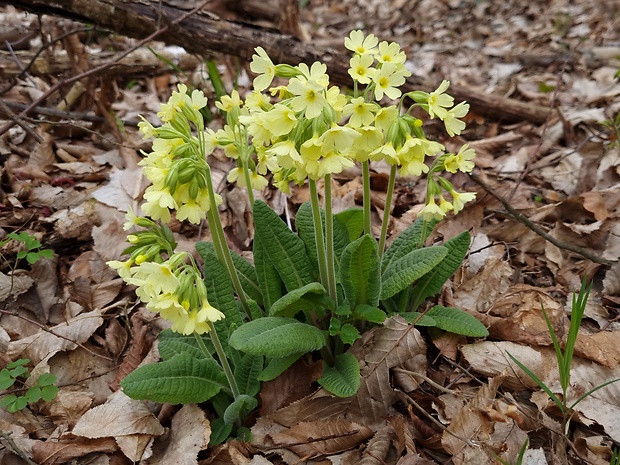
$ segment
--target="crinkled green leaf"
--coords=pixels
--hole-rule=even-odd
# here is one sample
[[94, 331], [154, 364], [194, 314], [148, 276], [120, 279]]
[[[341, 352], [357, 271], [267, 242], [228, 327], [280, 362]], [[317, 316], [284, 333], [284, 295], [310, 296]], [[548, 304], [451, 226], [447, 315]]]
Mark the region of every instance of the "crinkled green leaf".
[[214, 252], [209, 251], [205, 251], [203, 257], [205, 262], [204, 271], [204, 281], [207, 291], [208, 300], [211, 305], [225, 314], [225, 321], [227, 326], [234, 324], [238, 326], [244, 323], [239, 312], [234, 293], [233, 287], [226, 269], [218, 260]]
[[354, 326], [348, 323], [344, 323], [341, 327], [338, 333], [338, 335], [344, 344], [351, 345], [358, 339], [361, 337], [358, 329]]
[[349, 208], [338, 213], [333, 217], [345, 225], [349, 234], [349, 241], [353, 241], [359, 238], [364, 230], [364, 226], [363, 211], [361, 208]]
[[422, 218], [419, 218], [399, 235], [385, 252], [382, 257], [382, 272], [385, 272], [392, 263], [403, 257], [413, 250], [421, 248], [424, 242], [439, 221], [433, 220], [425, 222]]
[[[314, 232], [314, 225], [311, 204], [307, 201], [299, 209], [296, 216], [296, 228], [301, 238], [306, 245], [306, 249], [314, 268], [314, 274], [318, 276], [318, 266], [317, 259], [316, 240]], [[340, 265], [340, 258], [344, 250], [350, 242], [349, 238], [350, 234], [346, 224], [341, 221], [335, 214], [334, 217], [333, 225], [334, 239], [334, 248], [335, 268], [337, 273]], [[324, 210], [320, 208], [321, 217], [321, 221], [324, 237], [326, 232], [325, 214]]]
[[411, 306], [412, 309], [417, 308], [424, 300], [437, 294], [440, 292], [444, 284], [457, 270], [461, 265], [469, 249], [471, 238], [470, 233], [466, 231], [444, 243], [443, 246], [448, 249], [448, 253], [439, 264], [434, 267], [431, 271], [419, 279], [415, 285], [412, 292], [414, 297]]
[[405, 319], [407, 323], [411, 324], [415, 324], [415, 326], [420, 326], [435, 327], [436, 323], [434, 319], [425, 314], [418, 312], [401, 312], [397, 314]]
[[223, 419], [226, 424], [232, 424], [240, 418], [246, 413], [251, 411], [257, 407], [258, 403], [257, 399], [248, 395], [242, 394], [235, 399], [234, 402], [229, 405], [224, 414]]
[[339, 397], [349, 397], [356, 394], [361, 384], [360, 368], [357, 360], [351, 353], [345, 353], [336, 355], [333, 368], [323, 362], [323, 374], [318, 380], [319, 384], [328, 391]]
[[265, 317], [247, 323], [236, 329], [231, 336], [229, 342], [232, 347], [240, 351], [256, 355], [262, 355], [277, 358], [292, 354], [301, 352], [305, 353], [322, 348], [327, 342], [326, 336], [320, 329], [291, 318], [273, 317]]
[[254, 205], [255, 236], [258, 236], [264, 250], [279, 274], [288, 291], [301, 287], [314, 281], [312, 269], [306, 250], [305, 245], [298, 235], [291, 231], [276, 213], [264, 202], [257, 200]]
[[387, 317], [386, 313], [382, 310], [376, 307], [370, 306], [372, 305], [363, 304], [357, 306], [353, 312], [354, 319], [368, 321], [374, 323], [382, 323]]
[[277, 270], [270, 259], [268, 253], [262, 245], [259, 237], [255, 234], [253, 245], [253, 255], [257, 279], [261, 291], [263, 304], [266, 312], [269, 312], [271, 307], [284, 293], [284, 285]]
[[[234, 251], [230, 251], [233, 263], [242, 286], [247, 295], [262, 305], [262, 296], [261, 289], [258, 282], [256, 272], [254, 266]], [[196, 242], [196, 248], [199, 254], [205, 263], [208, 263], [204, 256], [209, 252], [216, 256], [215, 247], [213, 243], [209, 242]]]
[[209, 441], [209, 445], [213, 446], [221, 444], [228, 439], [231, 434], [234, 425], [225, 423], [223, 417], [219, 417], [210, 422], [211, 432]]
[[[185, 353], [197, 359], [203, 359], [204, 355], [193, 334], [191, 335], [185, 335], [174, 332], [169, 329], [167, 329], [160, 332], [158, 340], [158, 350], [160, 355], [163, 360], [168, 360], [178, 354]], [[207, 336], [202, 338], [208, 348], [211, 344]]]
[[234, 370], [234, 376], [241, 394], [246, 394], [253, 397], [257, 395], [260, 390], [260, 384], [258, 377], [263, 369], [264, 360], [262, 356], [244, 354], [239, 363], [236, 364]]
[[446, 255], [449, 251], [445, 247], [437, 246], [418, 249], [414, 249], [406, 255], [391, 263], [383, 274], [382, 278], [381, 301], [389, 298], [413, 283], [413, 282], [432, 270]]
[[341, 256], [340, 271], [340, 278], [347, 302], [353, 307], [363, 304], [367, 304], [373, 306], [378, 306], [381, 287], [380, 265], [376, 240], [369, 235], [364, 235], [347, 246]]
[[438, 305], [430, 309], [426, 314], [435, 320], [435, 326], [443, 330], [457, 334], [473, 337], [485, 337], [489, 335], [487, 328], [477, 319], [473, 316], [466, 312], [457, 308], [445, 307]]
[[37, 379], [37, 385], [41, 387], [48, 386], [53, 384], [57, 381], [57, 377], [54, 374], [50, 373], [42, 373]]
[[130, 397], [140, 400], [149, 400], [174, 404], [197, 403], [203, 402], [211, 398], [221, 390], [228, 388], [226, 377], [220, 366], [214, 360], [197, 359], [185, 353], [180, 353], [166, 361], [145, 365], [136, 369], [121, 381], [121, 385], [125, 393]]
[[296, 313], [304, 308], [309, 308], [312, 304], [303, 298], [308, 294], [316, 294], [323, 295], [327, 292], [321, 283], [313, 282], [289, 292], [273, 303], [270, 309], [270, 316], [280, 316], [293, 317]]

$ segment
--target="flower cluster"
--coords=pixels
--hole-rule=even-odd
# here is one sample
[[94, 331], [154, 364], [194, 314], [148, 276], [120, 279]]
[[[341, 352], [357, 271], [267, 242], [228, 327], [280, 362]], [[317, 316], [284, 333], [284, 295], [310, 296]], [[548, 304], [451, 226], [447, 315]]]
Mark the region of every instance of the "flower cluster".
[[[136, 293], [150, 311], [159, 313], [161, 317], [172, 322], [172, 330], [184, 334], [202, 334], [210, 331], [210, 323], [222, 319], [224, 315], [207, 301], [207, 291], [201, 275], [190, 255], [184, 252], [174, 253], [176, 245], [169, 229], [158, 225], [147, 218], [137, 216], [130, 210], [126, 217], [125, 230], [135, 225], [145, 228], [127, 236], [131, 246], [124, 252], [131, 255], [127, 261], [111, 261], [106, 264], [112, 268], [129, 284], [137, 286]], [[163, 255], [169, 256], [165, 261]]]
[[[405, 66], [406, 56], [397, 43], [380, 42], [374, 35], [366, 35], [355, 29], [345, 40], [345, 46], [353, 52], [348, 71], [354, 82], [354, 96], [347, 95], [335, 86], [330, 86], [326, 66], [318, 61], [309, 66], [303, 63], [298, 66], [275, 65], [263, 49], [258, 46], [250, 67], [257, 75], [253, 83], [254, 89], [244, 103], [234, 91], [232, 99], [219, 107], [227, 112], [227, 126], [216, 134], [217, 144], [226, 148], [227, 155], [238, 160], [238, 166], [229, 173], [228, 180], [245, 187], [249, 184], [255, 189], [263, 189], [267, 183], [265, 175], [271, 171], [275, 186], [288, 194], [290, 181], [301, 184], [308, 178], [315, 180], [353, 166], [355, 162], [383, 161], [398, 168], [400, 176], [419, 176], [426, 172], [432, 177], [427, 195], [427, 204], [422, 214], [426, 219], [443, 217], [450, 210], [459, 211], [465, 202], [473, 199], [473, 194], [446, 190], [452, 197], [452, 204], [440, 196], [449, 183], [437, 176], [441, 172], [472, 171], [474, 151], [465, 147], [456, 154], [443, 154], [429, 166], [426, 159], [444, 153], [445, 146], [426, 138], [422, 130], [422, 121], [408, 114], [415, 107], [423, 108], [431, 118], [441, 118], [450, 137], [459, 134], [466, 127], [462, 119], [470, 108], [466, 102], [453, 106], [454, 99], [446, 93], [450, 82], [444, 80], [436, 91], [428, 93], [420, 91], [403, 94], [399, 88], [411, 74]], [[415, 103], [403, 115], [401, 109], [405, 97], [411, 98]], [[398, 105], [380, 106], [384, 97], [401, 100]], [[276, 77], [288, 79], [288, 83], [271, 87]], [[440, 209], [434, 208], [436, 195], [440, 197]], [[261, 92], [268, 88], [273, 98], [269, 98]]]
[[[144, 167], [144, 174], [152, 183], [144, 194], [145, 202], [141, 208], [150, 218], [168, 223], [171, 218], [171, 210], [176, 210], [176, 216], [179, 221], [187, 220], [195, 224], [206, 218], [206, 214], [214, 204], [219, 205], [223, 199], [217, 194], [212, 200], [208, 187], [210, 180], [210, 172], [206, 157], [215, 148], [215, 139], [213, 131], [204, 127], [204, 120], [200, 110], [206, 106], [207, 101], [202, 92], [195, 89], [190, 96], [185, 85], [180, 84], [177, 91], [173, 92], [167, 104], [163, 104], [158, 115], [164, 123], [161, 127], [156, 128], [144, 119], [139, 125], [140, 132], [147, 138], [155, 137], [151, 150], [139, 164]], [[195, 126], [196, 134], [194, 135], [190, 122]]]

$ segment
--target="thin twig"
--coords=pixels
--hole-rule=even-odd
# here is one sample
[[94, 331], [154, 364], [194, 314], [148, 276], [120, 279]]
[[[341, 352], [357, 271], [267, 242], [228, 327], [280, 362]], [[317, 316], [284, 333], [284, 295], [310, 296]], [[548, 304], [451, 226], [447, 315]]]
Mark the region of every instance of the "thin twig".
[[44, 141], [42, 137], [38, 134], [34, 128], [20, 117], [14, 113], [4, 101], [0, 99], [0, 113], [4, 114], [10, 119], [21, 127], [24, 131], [35, 139], [39, 143], [43, 143]]
[[[203, 8], [210, 0], [206, 0], [199, 5], [178, 18], [170, 22], [170, 25], [166, 25], [154, 32], [144, 39], [140, 41], [134, 46], [116, 56], [113, 60], [67, 79], [58, 82], [52, 86], [18, 115], [18, 117], [23, 118], [34, 108], [39, 106], [56, 91], [62, 87], [98, 73], [110, 67], [121, 59], [168, 30], [171, 25], [177, 25]], [[0, 128], [0, 136], [4, 134], [16, 124], [15, 121], [12, 120]]]
[[476, 174], [470, 172], [469, 177], [486, 190], [490, 194], [503, 204], [504, 207], [515, 219], [523, 224], [531, 230], [559, 248], [572, 251], [596, 263], [602, 264], [607, 266], [611, 266], [618, 262], [614, 260], [609, 260], [592, 253], [586, 249], [567, 242], [560, 241], [549, 234], [533, 222], [510, 205], [509, 201], [497, 193]]
[[[74, 120], [94, 122], [105, 122], [105, 118], [95, 115], [91, 112], [80, 112], [61, 110], [53, 108], [41, 107], [35, 107], [30, 112], [32, 113], [68, 119], [69, 120]], [[24, 104], [17, 103], [9, 101], [4, 102], [0, 101], [10, 109], [21, 110], [25, 110], [28, 106]], [[125, 125], [130, 126], [138, 126], [138, 121], [119, 120]]]

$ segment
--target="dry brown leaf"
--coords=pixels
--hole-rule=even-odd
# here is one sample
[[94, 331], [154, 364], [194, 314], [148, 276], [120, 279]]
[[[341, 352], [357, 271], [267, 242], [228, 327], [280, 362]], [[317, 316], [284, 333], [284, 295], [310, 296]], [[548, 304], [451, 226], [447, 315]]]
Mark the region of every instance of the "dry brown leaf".
[[106, 403], [93, 408], [86, 412], [79, 420], [72, 431], [75, 435], [94, 439], [106, 437], [114, 437], [139, 434], [158, 436], [164, 433], [164, 429], [156, 418], [147, 407], [144, 402], [134, 400], [125, 395], [122, 391], [118, 391], [110, 397]]
[[40, 441], [34, 444], [33, 449], [33, 460], [40, 465], [46, 465], [65, 464], [69, 463], [73, 460], [95, 452], [112, 453], [117, 450], [117, 446], [115, 442], [112, 438], [106, 438], [93, 440], [81, 438], [75, 439], [66, 439], [59, 441], [53, 441], [49, 440], [45, 442]]
[[50, 314], [50, 309], [55, 305], [61, 301], [59, 295], [59, 281], [57, 271], [59, 258], [56, 254], [52, 259], [42, 258], [32, 266], [30, 275], [35, 282], [35, 290], [40, 302], [40, 307], [45, 321], [48, 321]]
[[62, 351], [75, 349], [78, 343], [82, 344], [88, 340], [92, 335], [103, 323], [100, 310], [94, 310], [91, 312], [81, 314], [73, 318], [66, 323], [57, 325], [49, 329], [50, 332], [42, 330], [31, 336], [10, 343], [8, 351], [8, 354], [13, 360], [19, 357], [31, 359], [35, 364], [52, 354]]
[[196, 404], [189, 404], [184, 406], [176, 413], [172, 419], [169, 438], [165, 443], [164, 450], [155, 446], [156, 453], [155, 457], [149, 460], [149, 465], [167, 465], [173, 463], [177, 465], [196, 465], [199, 451], [206, 449], [210, 440], [211, 430], [210, 423], [205, 414]]
[[49, 219], [54, 222], [54, 230], [62, 239], [74, 239], [84, 241], [91, 239], [92, 229], [98, 222], [98, 218], [95, 212], [94, 201], [90, 199], [76, 206], [60, 210], [53, 214]]
[[152, 450], [153, 436], [145, 434], [129, 434], [131, 435], [120, 436], [116, 436], [115, 439], [120, 449], [128, 459], [135, 463], [140, 461], [149, 459], [153, 454]]
[[14, 298], [29, 290], [33, 283], [32, 277], [26, 275], [15, 273], [11, 275], [7, 275], [3, 273], [0, 273], [0, 302], [5, 302], [9, 297]]
[[391, 451], [393, 457], [397, 457], [401, 455], [402, 449], [398, 451], [394, 451], [392, 446], [395, 439], [395, 432], [391, 424], [389, 422], [372, 436], [365, 448], [361, 459], [358, 463], [361, 465], [376, 465], [393, 462], [391, 461], [389, 456]]
[[467, 308], [481, 312], [486, 311], [500, 295], [508, 289], [511, 283], [514, 270], [507, 262], [501, 259], [491, 259], [484, 267], [481, 272], [475, 275], [458, 286], [454, 293], [454, 303], [456, 307]]
[[543, 306], [558, 336], [560, 339], [565, 331], [565, 324], [569, 322], [565, 319], [563, 306], [561, 305], [546, 292], [540, 288], [523, 284], [518, 284], [509, 288], [499, 299], [494, 302], [487, 312], [488, 316], [495, 316], [487, 327], [492, 338], [535, 345], [551, 345], [552, 341], [543, 316], [542, 310]]
[[73, 428], [76, 423], [86, 411], [90, 408], [95, 397], [93, 393], [87, 391], [80, 387], [72, 386], [61, 387], [58, 392], [56, 397], [50, 402], [44, 404], [46, 409], [49, 413], [56, 425], [62, 425], [69, 428]]
[[302, 457], [315, 457], [334, 454], [357, 447], [361, 443], [372, 436], [372, 431], [367, 427], [353, 422], [342, 420], [318, 420], [310, 422], [301, 422], [283, 431], [272, 434], [268, 437], [276, 448], [289, 449]]
[[321, 364], [316, 363], [310, 366], [308, 365], [307, 361], [302, 358], [296, 362], [288, 369], [274, 380], [262, 383], [260, 394], [261, 405], [259, 411], [260, 416], [267, 415], [300, 399], [311, 394], [313, 390], [312, 384], [320, 375]]

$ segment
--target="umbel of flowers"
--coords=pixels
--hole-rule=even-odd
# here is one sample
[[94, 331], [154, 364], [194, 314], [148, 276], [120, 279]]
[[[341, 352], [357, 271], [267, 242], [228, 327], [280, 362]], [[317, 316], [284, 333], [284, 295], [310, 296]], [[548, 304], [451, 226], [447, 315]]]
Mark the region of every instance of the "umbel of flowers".
[[[172, 322], [172, 330], [185, 335], [193, 334], [208, 359], [213, 353], [197, 335], [209, 333], [235, 402], [243, 397], [227, 359], [226, 344], [221, 345], [214, 327], [230, 315], [211, 305], [200, 269], [189, 254], [176, 252], [173, 236], [166, 226], [175, 211], [176, 219], [197, 224], [207, 219], [213, 240], [212, 251], [225, 271], [244, 318], [230, 323], [239, 326], [271, 314], [266, 302], [259, 305], [243, 285], [238, 263], [228, 248], [218, 212], [221, 197], [214, 190], [208, 159], [217, 147], [237, 163], [228, 175], [228, 181], [246, 188], [251, 203], [255, 205], [253, 190], [263, 190], [270, 182], [283, 193], [289, 193], [291, 184], [309, 184], [318, 283], [301, 277], [298, 283], [324, 290], [328, 303], [322, 315], [309, 311], [306, 319], [321, 331], [316, 345], [325, 359], [333, 362], [344, 345], [324, 345], [325, 321], [329, 322], [329, 336], [347, 328], [349, 336], [341, 338], [347, 345], [353, 342], [368, 321], [381, 322], [387, 314], [379, 308], [379, 293], [373, 299], [371, 316], [355, 329], [343, 307], [353, 290], [337, 270], [334, 237], [334, 216], [332, 212], [331, 176], [360, 163], [363, 175], [363, 234], [359, 247], [380, 258], [384, 252], [395, 176], [428, 176], [425, 204], [419, 214], [425, 223], [440, 220], [451, 211], [457, 214], [475, 194], [457, 191], [442, 174], [472, 171], [474, 151], [464, 144], [456, 153], [447, 153], [443, 145], [424, 136], [423, 121], [411, 113], [417, 107], [442, 121], [449, 136], [459, 135], [466, 126], [462, 119], [470, 107], [465, 103], [454, 104], [454, 98], [446, 93], [450, 83], [444, 80], [434, 92], [415, 91], [404, 94], [399, 88], [411, 74], [405, 66], [406, 56], [397, 43], [381, 42], [374, 36], [355, 30], [344, 41], [351, 53], [349, 73], [353, 88], [345, 91], [331, 84], [326, 65], [319, 62], [298, 65], [274, 64], [263, 48], [257, 47], [250, 66], [255, 75], [253, 90], [242, 99], [236, 90], [215, 104], [226, 115], [226, 126], [216, 131], [206, 127], [202, 112], [208, 103], [203, 93], [180, 84], [158, 114], [164, 124], [155, 127], [144, 119], [138, 126], [145, 138], [154, 138], [152, 149], [140, 163], [151, 184], [146, 190], [142, 207], [146, 217], [128, 213], [125, 229], [135, 228], [128, 236], [128, 260], [108, 262], [127, 283], [137, 286], [137, 294], [149, 310]], [[382, 161], [391, 167], [384, 215], [378, 246], [371, 231], [370, 162]], [[323, 181], [324, 212], [320, 207], [317, 183]], [[293, 290], [282, 276], [288, 292]]]

